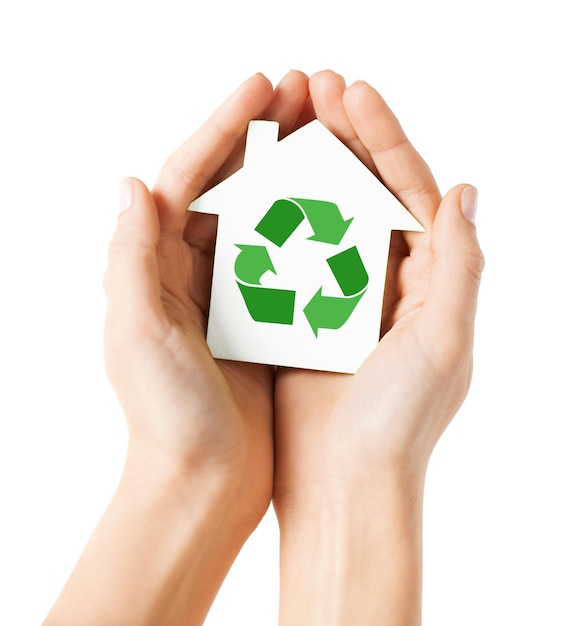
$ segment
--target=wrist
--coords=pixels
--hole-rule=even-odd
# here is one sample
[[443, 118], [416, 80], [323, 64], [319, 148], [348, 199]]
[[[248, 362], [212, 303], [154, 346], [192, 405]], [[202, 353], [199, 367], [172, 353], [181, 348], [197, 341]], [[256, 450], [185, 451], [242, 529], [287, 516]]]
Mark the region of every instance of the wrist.
[[312, 479], [295, 484], [293, 481], [276, 484], [274, 492], [274, 505], [280, 525], [298, 525], [316, 521], [309, 513], [314, 510], [320, 515], [358, 525], [367, 519], [366, 515], [360, 515], [360, 511], [375, 514], [391, 507], [407, 509], [419, 506], [422, 502], [426, 470], [416, 469], [411, 466], [396, 466], [367, 479], [365, 475], [353, 475], [343, 476], [335, 472], [325, 479], [318, 475]]
[[306, 623], [311, 625], [360, 623], [368, 625], [387, 623], [419, 624], [420, 615], [423, 477], [402, 473], [389, 473], [377, 483], [364, 484], [354, 483], [324, 486], [318, 484], [290, 494], [286, 499], [274, 502], [280, 526], [281, 546], [281, 624]]
[[206, 462], [194, 464], [165, 454], [145, 444], [132, 440], [129, 445], [125, 464], [118, 492], [131, 498], [140, 492], [145, 499], [162, 498], [168, 506], [179, 509], [180, 514], [194, 518], [200, 508], [207, 513], [214, 511], [213, 515], [219, 522], [223, 532], [232, 532], [246, 539], [258, 524], [270, 504], [272, 476], [267, 480], [252, 481], [253, 469], [248, 461], [237, 461], [227, 464]]
[[183, 602], [191, 624], [201, 624], [213, 598], [233, 561], [252, 528], [240, 520], [235, 499], [236, 482], [229, 475], [186, 468], [131, 442], [121, 480], [114, 496], [55, 606], [46, 620], [45, 624], [161, 623], [174, 610], [179, 611]]
[[223, 466], [203, 462], [195, 463], [189, 460], [180, 458], [176, 455], [168, 454], [145, 442], [130, 440], [127, 451], [121, 482], [121, 486], [125, 483], [129, 483], [132, 490], [142, 484], [148, 491], [154, 490], [166, 493], [179, 494], [182, 498], [182, 502], [186, 502], [193, 493], [200, 492], [217, 496], [218, 493], [233, 489], [235, 480], [234, 473]]
[[[170, 467], [150, 460], [145, 464], [131, 448], [118, 488], [56, 603], [45, 621], [45, 625], [135, 623], [159, 623], [178, 589], [190, 571], [196, 573], [205, 568], [205, 545], [215, 546], [223, 541], [219, 523], [226, 511], [221, 492], [214, 486], [196, 486], [196, 492], [191, 484], [185, 484]], [[220, 581], [216, 579], [203, 584], [217, 586]]]
[[320, 454], [306, 464], [300, 457], [297, 464], [277, 463], [274, 487], [274, 505], [279, 518], [298, 514], [300, 510], [305, 511], [312, 506], [320, 506], [329, 510], [338, 507], [352, 507], [355, 500], [368, 502], [371, 496], [375, 502], [384, 497], [391, 497], [398, 494], [406, 498], [420, 498], [423, 491], [428, 462], [422, 456], [415, 455], [414, 460], [405, 455], [372, 464], [357, 462], [351, 458], [327, 461], [326, 455]]

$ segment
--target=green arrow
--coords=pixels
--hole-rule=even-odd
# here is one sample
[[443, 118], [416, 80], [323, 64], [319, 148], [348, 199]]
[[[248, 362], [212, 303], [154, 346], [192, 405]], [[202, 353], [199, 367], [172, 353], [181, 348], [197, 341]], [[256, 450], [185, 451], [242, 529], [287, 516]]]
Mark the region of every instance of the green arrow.
[[365, 292], [365, 291], [352, 297], [338, 297], [322, 296], [322, 286], [304, 308], [304, 312], [316, 337], [318, 337], [318, 328], [333, 329], [337, 329], [343, 326], [352, 313]]
[[241, 251], [236, 259], [234, 269], [237, 278], [247, 283], [260, 285], [260, 280], [266, 271], [276, 272], [271, 259], [265, 246], [235, 244]]
[[237, 281], [237, 283], [249, 312], [254, 321], [261, 322], [284, 324], [291, 325], [293, 321], [295, 299], [296, 291], [273, 289], [248, 285], [245, 285]]
[[289, 199], [279, 199], [270, 208], [256, 227], [255, 230], [280, 248], [291, 235], [300, 223], [304, 220], [304, 216], [298, 205]]
[[315, 234], [307, 239], [322, 242], [338, 245], [339, 244], [353, 219], [344, 220], [337, 205], [331, 202], [316, 200], [293, 198], [289, 198], [298, 203], [304, 212]]
[[356, 246], [354, 246], [327, 259], [327, 261], [344, 295], [349, 296], [356, 294], [363, 290], [368, 285], [368, 277], [367, 273]]

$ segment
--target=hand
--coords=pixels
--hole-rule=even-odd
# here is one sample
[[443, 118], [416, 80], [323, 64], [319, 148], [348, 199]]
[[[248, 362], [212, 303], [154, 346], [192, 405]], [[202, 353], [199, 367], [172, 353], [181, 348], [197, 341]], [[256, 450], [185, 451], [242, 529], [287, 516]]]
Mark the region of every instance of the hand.
[[240, 166], [247, 123], [252, 118], [271, 118], [279, 120], [283, 132], [289, 132], [304, 114], [308, 96], [306, 75], [291, 71], [274, 91], [266, 78], [258, 74], [243, 84], [165, 164], [151, 195], [140, 181], [127, 179], [122, 195], [126, 208], [119, 217], [117, 230], [111, 243], [105, 285], [108, 298], [105, 338], [107, 371], [129, 422], [130, 445], [187, 471], [222, 472], [243, 476], [243, 488], [249, 489], [250, 510], [258, 516], [265, 511], [270, 501], [272, 473], [272, 410], [273, 370], [268, 366], [213, 360], [205, 341], [207, 313], [216, 229], [216, 216], [187, 213], [188, 204], [202, 192]]
[[362, 81], [346, 89], [342, 78], [331, 72], [322, 72], [311, 77], [309, 89], [317, 117], [361, 158], [425, 227], [426, 233], [393, 233], [379, 345], [354, 376], [303, 370], [279, 369], [276, 382], [276, 415], [277, 443], [276, 494], [318, 478], [320, 472], [335, 476], [372, 478], [391, 464], [425, 465], [437, 441], [459, 407], [468, 390], [472, 369], [473, 328], [477, 293], [483, 262], [473, 224], [464, 217], [460, 204], [475, 206], [475, 190], [467, 185], [456, 186], [442, 199], [428, 166], [409, 143], [395, 117], [375, 90]]
[[347, 88], [342, 78], [332, 72], [322, 72], [310, 78], [309, 89], [316, 116], [374, 172], [425, 227], [426, 233], [393, 233], [379, 344], [354, 376], [281, 368], [276, 376], [276, 448], [274, 504], [280, 521], [282, 565], [281, 623], [296, 623], [306, 615], [307, 623], [418, 624], [422, 494], [425, 470], [432, 450], [467, 394], [472, 370], [473, 329], [477, 294], [483, 261], [472, 222], [476, 199], [475, 188], [461, 184], [442, 197], [428, 167], [408, 141], [395, 117], [376, 91], [361, 81]]
[[255, 117], [278, 119], [284, 134], [309, 117], [307, 76], [291, 71], [274, 90], [266, 78], [258, 74], [243, 84], [165, 164], [152, 193], [137, 179], [126, 180], [121, 194], [123, 209], [109, 250], [109, 265], [105, 279], [108, 307], [105, 329], [106, 367], [127, 419], [130, 441], [125, 469], [117, 491], [45, 624], [200, 624], [237, 553], [266, 510], [271, 498], [273, 466], [272, 416], [273, 368], [258, 365], [214, 361], [205, 342], [206, 318], [217, 219], [186, 212], [190, 201], [240, 165], [247, 122]]

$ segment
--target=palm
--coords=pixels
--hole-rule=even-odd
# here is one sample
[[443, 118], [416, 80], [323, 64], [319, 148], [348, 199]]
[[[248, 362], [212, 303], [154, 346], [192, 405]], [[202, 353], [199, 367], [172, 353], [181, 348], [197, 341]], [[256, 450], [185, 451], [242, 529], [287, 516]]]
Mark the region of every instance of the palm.
[[[335, 134], [341, 138], [387, 185], [426, 228], [426, 233], [393, 233], [390, 254], [379, 344], [355, 375], [284, 369], [277, 373], [276, 392], [277, 488], [281, 490], [285, 480], [307, 481], [314, 473], [306, 464], [316, 465], [314, 459], [329, 441], [331, 457], [342, 470], [350, 469], [348, 450], [376, 458], [391, 458], [406, 454], [422, 432], [425, 411], [442, 407], [427, 407], [441, 372], [435, 372], [427, 352], [430, 334], [421, 312], [425, 301], [434, 259], [431, 246], [432, 223], [441, 198], [429, 169], [409, 143], [391, 112], [375, 92], [365, 85], [346, 91], [342, 80], [330, 71], [311, 78], [310, 91], [317, 117]], [[295, 455], [304, 460], [297, 466], [292, 462]], [[434, 428], [442, 431], [442, 422], [436, 420]], [[398, 419], [399, 414], [411, 417]]]
[[432, 381], [427, 358], [418, 340], [418, 312], [426, 290], [420, 276], [428, 274], [425, 259], [406, 256], [401, 247], [391, 251], [388, 283], [382, 318], [382, 329], [385, 334], [376, 349], [354, 376], [305, 370], [282, 369], [277, 372], [276, 382], [279, 467], [284, 463], [283, 450], [303, 451], [302, 446], [316, 447], [321, 442], [331, 441], [343, 456], [337, 463], [344, 469], [350, 459], [346, 450], [355, 450], [355, 454], [383, 457], [387, 445], [389, 456], [403, 453], [413, 440], [419, 425], [417, 420], [410, 424], [398, 422], [397, 416], [406, 413], [417, 416], [417, 411], [406, 411], [407, 405], [418, 401], [418, 390], [428, 397]]
[[139, 364], [142, 379], [137, 396], [152, 401], [160, 396], [163, 407], [155, 407], [168, 417], [159, 427], [157, 420], [139, 414], [136, 427], [170, 452], [182, 458], [198, 459], [207, 454], [215, 461], [230, 460], [247, 471], [254, 488], [270, 486], [272, 477], [273, 369], [262, 365], [213, 360], [205, 340], [206, 325], [217, 223], [214, 216], [187, 213], [186, 209], [190, 202], [206, 189], [220, 181], [241, 165], [246, 127], [250, 119], [265, 117], [278, 120], [284, 135], [306, 120], [307, 76], [293, 71], [285, 77], [274, 91], [264, 76], [256, 76], [245, 83], [166, 163], [153, 190], [153, 196], [158, 216], [159, 241], [155, 258], [149, 260], [149, 273], [156, 282], [151, 298], [154, 302], [139, 318], [152, 315], [153, 334], [148, 333]]
[[150, 345], [145, 349], [155, 357], [149, 361], [154, 369], [147, 378], [153, 378], [162, 392], [165, 413], [169, 416], [158, 433], [157, 420], [151, 419], [148, 425], [141, 416], [139, 428], [150, 428], [162, 447], [182, 458], [190, 457], [196, 459], [208, 452], [217, 456], [231, 457], [233, 451], [241, 451], [243, 439], [255, 439], [248, 429], [266, 432], [270, 443], [272, 375], [269, 367], [214, 361], [205, 342], [206, 314], [208, 303], [211, 257], [210, 247], [203, 244], [208, 225], [195, 224], [200, 227], [200, 238], [196, 238], [191, 228], [186, 238], [168, 237], [161, 240], [157, 262], [157, 272], [161, 305], [155, 325], [161, 333], [148, 338]]

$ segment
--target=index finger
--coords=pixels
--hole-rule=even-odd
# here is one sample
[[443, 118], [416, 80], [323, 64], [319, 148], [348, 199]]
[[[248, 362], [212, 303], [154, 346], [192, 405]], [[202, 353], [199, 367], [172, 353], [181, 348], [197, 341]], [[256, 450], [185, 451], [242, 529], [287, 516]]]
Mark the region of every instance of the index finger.
[[153, 194], [158, 210], [162, 231], [170, 235], [182, 235], [187, 219], [187, 207], [201, 192], [232, 151], [245, 132], [249, 121], [257, 117], [266, 107], [271, 99], [273, 90], [270, 81], [261, 74], [256, 74], [245, 82], [217, 108], [205, 123], [172, 154], [165, 163], [153, 188]]
[[414, 215], [429, 232], [441, 199], [441, 195], [429, 167], [409, 141], [396, 117], [378, 92], [365, 82], [359, 81], [348, 87], [343, 97], [344, 107], [350, 121], [360, 140], [370, 153], [384, 183]]

